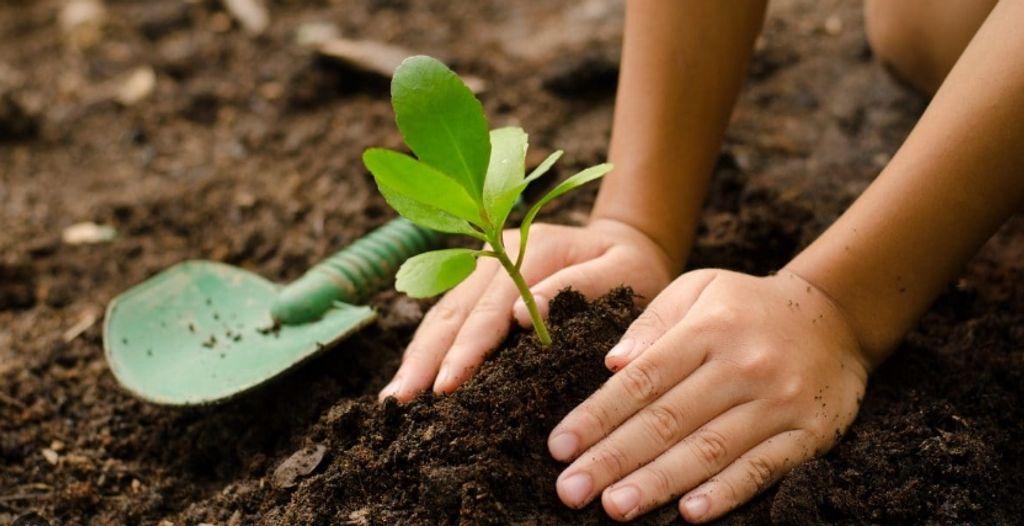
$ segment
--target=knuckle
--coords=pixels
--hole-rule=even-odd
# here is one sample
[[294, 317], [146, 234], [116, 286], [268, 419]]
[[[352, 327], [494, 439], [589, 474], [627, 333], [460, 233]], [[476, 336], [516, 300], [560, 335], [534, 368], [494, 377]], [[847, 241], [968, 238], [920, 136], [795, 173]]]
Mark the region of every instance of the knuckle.
[[728, 477], [715, 477], [714, 482], [721, 491], [720, 492], [723, 496], [722, 500], [726, 508], [730, 509], [738, 505], [742, 500], [742, 493], [735, 483]]
[[431, 308], [427, 316], [433, 322], [450, 323], [461, 318], [463, 310], [447, 302], [441, 301]]
[[690, 441], [690, 443], [693, 453], [699, 461], [703, 463], [709, 474], [725, 459], [728, 453], [727, 443], [725, 437], [719, 432], [707, 428], [703, 428], [694, 433]]
[[768, 459], [759, 456], [753, 458], [747, 463], [746, 470], [746, 476], [754, 493], [759, 493], [769, 486], [775, 480], [776, 468]]
[[670, 471], [660, 467], [651, 466], [645, 469], [653, 487], [655, 494], [666, 495], [675, 494], [678, 489], [675, 484], [675, 480]]
[[610, 431], [611, 423], [606, 411], [591, 404], [587, 404], [580, 407], [577, 417], [579, 426], [583, 429], [590, 430], [587, 434], [593, 434], [592, 430], [596, 430], [603, 435]]
[[594, 453], [592, 460], [593, 464], [602, 472], [614, 477], [626, 473], [627, 469], [629, 465], [627, 456], [621, 448], [613, 445], [607, 445], [602, 447]]
[[634, 400], [641, 403], [651, 402], [658, 393], [658, 385], [656, 368], [648, 361], [644, 360], [638, 360], [628, 366], [621, 372], [622, 384], [628, 396]]
[[[552, 231], [556, 227], [548, 223], [533, 223], [530, 228], [535, 230], [536, 232], [545, 233]], [[510, 230], [518, 235], [519, 229], [512, 229]]]
[[808, 422], [804, 426], [811, 439], [810, 442], [814, 444], [829, 443], [834, 435], [834, 428], [829, 418], [818, 416], [810, 418]]
[[739, 322], [740, 314], [738, 307], [721, 302], [709, 307], [696, 317], [695, 324], [700, 330], [716, 332], [722, 332], [730, 330]]
[[492, 297], [483, 297], [473, 309], [473, 317], [489, 317], [508, 314], [511, 317], [511, 304], [506, 302], [502, 302]]
[[595, 283], [597, 277], [594, 272], [584, 267], [579, 266], [575, 266], [572, 271], [574, 276], [571, 279], [571, 283], [582, 284]]
[[660, 333], [665, 332], [667, 326], [661, 314], [651, 308], [643, 312], [633, 323], [630, 328], [630, 333]]
[[644, 420], [648, 423], [648, 427], [651, 431], [653, 435], [663, 442], [671, 442], [678, 438], [679, 430], [682, 428], [683, 420], [682, 416], [677, 409], [663, 404], [652, 404], [644, 410], [645, 415]]
[[778, 396], [781, 401], [785, 403], [791, 403], [797, 401], [802, 398], [806, 388], [806, 380], [798, 376], [797, 376], [784, 380], [779, 389]]
[[418, 367], [422, 365], [426, 365], [431, 361], [429, 358], [432, 353], [425, 347], [420, 345], [410, 345], [405, 351], [402, 356], [401, 362], [403, 366]]
[[[599, 246], [587, 241], [587, 238], [580, 238], [576, 241], [572, 243], [558, 245], [561, 253], [562, 251], [563, 261], [564, 264], [571, 264], [578, 263], [593, 259], [600, 255]], [[552, 236], [551, 239], [556, 239], [561, 236]]]
[[731, 304], [722, 302], [717, 304], [708, 314], [709, 318], [716, 326], [723, 327], [730, 327], [739, 321], [741, 314], [740, 309]]
[[763, 348], [749, 350], [739, 362], [740, 371], [749, 378], [762, 378], [769, 374], [777, 362], [775, 355], [770, 349]]

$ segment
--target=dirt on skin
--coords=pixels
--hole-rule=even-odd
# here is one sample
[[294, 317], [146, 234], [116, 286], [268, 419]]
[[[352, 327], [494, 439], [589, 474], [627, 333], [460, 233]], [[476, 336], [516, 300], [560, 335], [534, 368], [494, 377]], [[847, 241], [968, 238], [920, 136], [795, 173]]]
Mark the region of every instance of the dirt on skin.
[[[635, 313], [621, 291], [589, 305], [569, 294], [553, 310], [557, 351], [539, 352], [529, 336], [517, 331], [467, 387], [449, 398], [425, 396], [406, 406], [373, 403], [428, 305], [385, 291], [373, 299], [380, 321], [307, 366], [258, 392], [215, 408], [169, 409], [138, 402], [119, 390], [102, 359], [102, 308], [117, 293], [182, 259], [199, 258], [228, 262], [283, 282], [392, 217], [358, 158], [367, 146], [400, 147], [387, 96], [387, 81], [326, 61], [295, 42], [305, 24], [330, 22], [346, 37], [376, 39], [434, 55], [488, 83], [481, 97], [494, 126], [520, 124], [531, 134], [531, 164], [558, 147], [567, 150], [562, 165], [537, 189], [605, 158], [621, 33], [621, 3], [614, 0], [531, 2], [520, 0], [457, 2], [430, 0], [268, 2], [271, 24], [262, 36], [250, 36], [213, 0], [106, 1], [102, 28], [93, 40], [61, 30], [59, 12], [66, 2], [14, 0], [0, 5], [0, 442], [0, 525], [273, 524], [579, 524], [609, 522], [595, 506], [577, 513], [558, 506], [552, 489], [558, 468], [542, 447], [546, 430], [607, 376], [599, 359]], [[859, 418], [834, 451], [795, 470], [769, 491], [722, 522], [733, 524], [1017, 524], [1024, 515], [1024, 466], [1018, 453], [1024, 439], [1024, 221], [1016, 217], [991, 241], [872, 379]], [[729, 129], [690, 267], [715, 266], [762, 274], [779, 268], [837, 217], [885, 164], [927, 102], [900, 86], [873, 60], [864, 39], [858, 1], [775, 0]], [[556, 202], [543, 218], [564, 223], [581, 223], [594, 196], [592, 188]], [[60, 238], [64, 228], [86, 220], [117, 229], [110, 242], [71, 245]], [[138, 68], [151, 68], [157, 78], [151, 94], [130, 104], [117, 99], [118, 90]], [[678, 522], [673, 504], [639, 522]]]

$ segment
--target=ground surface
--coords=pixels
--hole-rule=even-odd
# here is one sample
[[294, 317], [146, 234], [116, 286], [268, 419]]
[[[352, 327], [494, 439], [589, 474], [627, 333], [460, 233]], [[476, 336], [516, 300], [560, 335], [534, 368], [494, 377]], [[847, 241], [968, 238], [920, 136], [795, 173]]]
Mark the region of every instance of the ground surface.
[[[524, 524], [602, 522], [602, 513], [593, 507], [577, 515], [555, 505], [551, 491], [557, 468], [542, 451], [543, 430], [603, 379], [593, 361], [632, 315], [618, 295], [595, 307], [565, 298], [562, 326], [590, 332], [589, 340], [569, 338], [559, 366], [572, 382], [514, 382], [516, 362], [537, 363], [537, 354], [515, 336], [476, 384], [450, 400], [423, 399], [408, 407], [377, 406], [367, 397], [385, 383], [425, 306], [386, 292], [373, 299], [383, 315], [378, 324], [268, 389], [220, 407], [181, 411], [144, 405], [119, 391], [103, 360], [100, 330], [103, 306], [118, 292], [185, 258], [228, 261], [282, 282], [391, 217], [358, 159], [367, 145], [399, 146], [383, 82], [318, 59], [294, 42], [302, 23], [333, 21], [344, 36], [388, 41], [437, 56], [489, 83], [482, 98], [494, 124], [519, 123], [529, 131], [537, 159], [558, 146], [568, 153], [556, 176], [602, 160], [608, 139], [622, 7], [613, 1], [557, 2], [428, 0], [273, 2], [270, 30], [259, 38], [248, 37], [212, 0], [108, 1], [105, 27], [94, 46], [77, 50], [61, 32], [56, 17], [63, 2], [16, 0], [0, 5], [0, 485], [0, 524], [130, 525], [135, 524], [264, 524], [518, 522]], [[1024, 223], [1018, 217], [995, 238], [871, 382], [860, 418], [836, 451], [798, 469], [751, 505], [728, 517], [727, 523], [1019, 523], [1023, 513], [1024, 462], [1017, 453], [1024, 442]], [[857, 2], [776, 1], [727, 139], [692, 264], [764, 273], [777, 268], [832, 221], [885, 164], [926, 103], [901, 87], [873, 62], [864, 41]], [[150, 98], [126, 106], [112, 98], [128, 73], [148, 65], [157, 75]], [[118, 237], [107, 243], [75, 246], [61, 241], [62, 229], [84, 220], [114, 226]], [[274, 470], [299, 450], [307, 459], [325, 454], [315, 472], [282, 490]], [[494, 420], [478, 428], [486, 390], [502, 391], [499, 405], [518, 418], [503, 432]], [[553, 205], [548, 219], [581, 222], [593, 190]], [[476, 465], [455, 454], [462, 449], [432, 441], [437, 432], [478, 455]], [[480, 468], [524, 462], [520, 474]], [[651, 523], [676, 520], [669, 508], [647, 518]], [[490, 483], [517, 491], [487, 492]]]

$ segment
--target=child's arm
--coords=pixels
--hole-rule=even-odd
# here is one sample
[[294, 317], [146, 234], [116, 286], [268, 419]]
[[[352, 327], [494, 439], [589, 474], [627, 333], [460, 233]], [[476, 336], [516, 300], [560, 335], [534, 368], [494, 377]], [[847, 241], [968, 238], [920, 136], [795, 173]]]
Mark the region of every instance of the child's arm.
[[684, 261], [691, 247], [698, 217], [731, 111], [745, 76], [753, 45], [762, 25], [765, 2], [666, 2], [658, 0], [640, 0], [627, 3], [619, 92], [617, 96], [609, 158], [617, 169], [605, 178], [591, 217], [621, 221], [649, 233], [675, 260]]
[[[605, 179], [589, 225], [579, 228], [535, 224], [522, 271], [543, 313], [556, 293], [568, 285], [593, 298], [625, 283], [643, 297], [653, 298], [681, 271], [690, 248], [700, 206], [734, 99], [739, 89], [763, 13], [764, 2], [738, 4], [706, 0], [699, 2], [666, 2], [662, 0], [631, 0], [628, 4], [626, 37], [611, 151], [616, 170]], [[498, 345], [507, 334], [518, 292], [494, 261], [482, 261], [473, 275], [450, 292], [427, 314], [406, 351], [396, 377], [380, 394], [406, 401], [425, 389], [448, 393], [470, 377], [489, 351]], [[517, 252], [518, 232], [504, 237], [511, 254]], [[530, 323], [523, 307], [516, 317], [526, 326]]]
[[873, 362], [880, 362], [897, 341], [906, 333], [963, 265], [1009, 216], [1019, 209], [1024, 199], [1024, 32], [1019, 25], [1024, 19], [1024, 1], [1000, 1], [959, 59], [910, 136], [875, 182], [831, 228], [786, 267], [831, 295], [848, 314]]
[[799, 463], [828, 449], [854, 419], [870, 368], [880, 362], [978, 247], [1024, 202], [1024, 35], [1019, 26], [1024, 17], [1024, 0], [1004, 0], [996, 6], [949, 75], [919, 123], [882, 175], [839, 221], [775, 277], [758, 278], [714, 269], [686, 273], [659, 295], [606, 359], [610, 368], [621, 370], [553, 430], [548, 445], [555, 458], [574, 461], [558, 478], [558, 495], [575, 508], [599, 497], [612, 518], [631, 519], [681, 494], [680, 511], [691, 523], [711, 520], [742, 504]]

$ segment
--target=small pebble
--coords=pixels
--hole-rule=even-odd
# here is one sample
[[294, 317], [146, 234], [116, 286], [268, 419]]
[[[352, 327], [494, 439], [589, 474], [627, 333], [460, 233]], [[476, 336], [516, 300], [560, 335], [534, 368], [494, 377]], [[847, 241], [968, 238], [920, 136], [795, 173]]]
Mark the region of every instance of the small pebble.
[[60, 458], [57, 452], [49, 448], [43, 448], [41, 453], [45, 460], [52, 465], [58, 464]]
[[832, 36], [836, 36], [842, 33], [843, 29], [843, 24], [841, 19], [836, 15], [830, 15], [826, 20], [824, 24], [824, 29], [827, 34]]
[[101, 225], [91, 222], [84, 222], [74, 224], [66, 228], [62, 233], [62, 238], [63, 242], [70, 245], [93, 244], [112, 241], [116, 236], [118, 232], [113, 227], [106, 225]]
[[107, 16], [106, 8], [100, 0], [70, 0], [61, 10], [58, 16], [58, 22], [61, 29], [72, 46], [81, 49], [89, 48], [100, 41]]
[[253, 35], [257, 35], [263, 33], [269, 25], [270, 21], [269, 14], [264, 4], [258, 0], [222, 0], [223, 5], [227, 10], [239, 23], [245, 31]]
[[308, 47], [313, 47], [318, 46], [326, 41], [340, 37], [340, 33], [336, 25], [330, 22], [308, 22], [300, 25], [296, 32], [296, 43], [301, 46]]
[[132, 71], [120, 84], [116, 93], [116, 100], [125, 106], [132, 106], [148, 98], [153, 92], [156, 85], [156, 75], [153, 69], [148, 66], [143, 66]]

